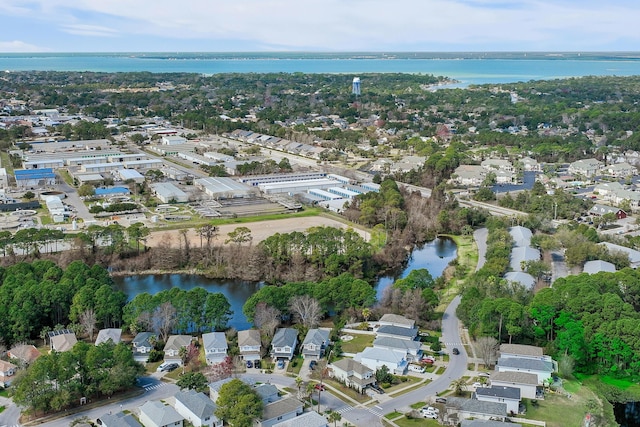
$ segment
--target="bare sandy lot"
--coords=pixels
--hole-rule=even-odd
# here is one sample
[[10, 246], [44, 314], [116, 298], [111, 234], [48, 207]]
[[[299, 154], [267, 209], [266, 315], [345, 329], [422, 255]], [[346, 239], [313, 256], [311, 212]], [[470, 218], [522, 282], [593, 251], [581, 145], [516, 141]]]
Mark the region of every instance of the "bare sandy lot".
[[[225, 225], [219, 226], [219, 234], [215, 241], [218, 244], [222, 243], [227, 239], [227, 235], [238, 227], [246, 227], [250, 229], [253, 238], [252, 244], [258, 243], [270, 236], [277, 233], [287, 233], [295, 231], [303, 232], [312, 227], [321, 226], [331, 226], [344, 229], [348, 228], [347, 225], [332, 219], [320, 216], [313, 217], [291, 218], [286, 218], [278, 220], [254, 222], [250, 223]], [[153, 231], [147, 239], [147, 246], [152, 247], [169, 244], [174, 247], [178, 247], [180, 236], [180, 230], [168, 230], [166, 231]], [[200, 246], [200, 237], [194, 229], [189, 229], [187, 233], [191, 246]], [[368, 241], [370, 237], [368, 232], [355, 228], [355, 231]]]

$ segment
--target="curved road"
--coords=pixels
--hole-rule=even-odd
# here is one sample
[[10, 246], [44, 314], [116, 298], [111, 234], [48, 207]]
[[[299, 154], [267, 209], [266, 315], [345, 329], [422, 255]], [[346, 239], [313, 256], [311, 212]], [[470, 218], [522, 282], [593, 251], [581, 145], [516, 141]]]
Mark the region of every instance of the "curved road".
[[[446, 309], [442, 321], [442, 340], [450, 356], [450, 361], [444, 373], [437, 379], [425, 386], [399, 396], [371, 408], [356, 408], [342, 413], [343, 418], [355, 425], [373, 427], [382, 425], [379, 417], [395, 410], [406, 412], [410, 410], [410, 405], [419, 401], [423, 401], [429, 396], [433, 396], [442, 391], [448, 389], [452, 381], [462, 377], [467, 369], [467, 363], [468, 357], [460, 336], [459, 322], [455, 312], [461, 300], [461, 296], [456, 296]], [[459, 355], [452, 355], [451, 350], [455, 347], [461, 351]]]

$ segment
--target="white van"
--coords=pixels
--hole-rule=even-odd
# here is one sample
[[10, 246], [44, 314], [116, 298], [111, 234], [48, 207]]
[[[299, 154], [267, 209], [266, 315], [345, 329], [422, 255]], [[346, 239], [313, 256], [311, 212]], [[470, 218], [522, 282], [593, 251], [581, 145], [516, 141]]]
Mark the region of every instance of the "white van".
[[413, 372], [423, 373], [425, 372], [425, 368], [423, 366], [412, 364], [411, 363], [408, 367], [409, 370]]

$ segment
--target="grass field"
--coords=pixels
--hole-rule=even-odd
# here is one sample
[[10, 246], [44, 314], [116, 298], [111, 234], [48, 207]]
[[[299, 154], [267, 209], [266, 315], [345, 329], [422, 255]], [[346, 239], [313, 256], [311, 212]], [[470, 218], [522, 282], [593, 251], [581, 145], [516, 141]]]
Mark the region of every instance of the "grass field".
[[356, 353], [364, 350], [367, 346], [372, 346], [375, 336], [373, 335], [368, 335], [360, 334], [362, 335], [354, 334], [348, 334], [354, 337], [351, 340], [342, 342], [342, 351], [348, 353]]

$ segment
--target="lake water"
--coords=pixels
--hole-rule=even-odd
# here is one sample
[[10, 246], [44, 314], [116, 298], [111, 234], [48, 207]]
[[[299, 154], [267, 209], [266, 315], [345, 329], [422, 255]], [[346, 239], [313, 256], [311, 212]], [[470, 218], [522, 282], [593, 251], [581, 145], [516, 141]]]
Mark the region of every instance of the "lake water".
[[614, 404], [614, 413], [617, 421], [621, 427], [640, 427], [640, 402], [630, 402], [625, 404], [617, 403]]
[[[220, 292], [228, 299], [234, 312], [233, 316], [230, 320], [229, 325], [239, 330], [247, 329], [252, 326], [247, 320], [242, 312], [242, 307], [247, 299], [257, 291], [263, 284], [255, 282], [211, 279], [198, 275], [178, 274], [165, 274], [161, 275], [136, 275], [121, 277], [114, 277], [115, 285], [132, 299], [138, 294], [145, 292], [152, 294], [175, 287], [185, 290], [201, 287], [210, 292]], [[393, 283], [396, 278], [406, 277], [412, 269], [423, 268], [428, 269], [434, 278], [439, 277], [451, 260], [456, 259], [457, 249], [453, 240], [445, 238], [439, 238], [415, 249], [406, 266], [398, 276], [394, 277], [389, 276], [380, 278], [377, 284], [378, 299], [382, 295], [382, 291]]]
[[15, 71], [35, 70], [44, 71], [76, 71], [121, 72], [145, 71], [152, 72], [186, 72], [204, 74], [229, 73], [295, 73], [346, 73], [350, 74], [388, 72], [431, 74], [450, 77], [461, 82], [456, 86], [462, 87], [472, 84], [499, 83], [587, 76], [621, 76], [640, 75], [640, 60], [638, 54], [557, 54], [507, 53], [503, 54], [461, 53], [347, 54], [263, 53], [193, 53], [189, 54], [179, 53], [168, 54], [154, 53], [109, 54], [103, 53], [16, 54], [0, 53], [0, 70]]

